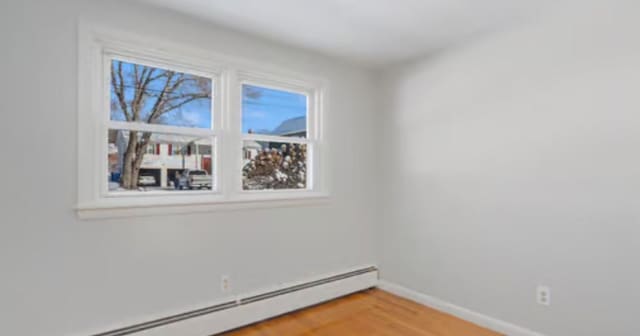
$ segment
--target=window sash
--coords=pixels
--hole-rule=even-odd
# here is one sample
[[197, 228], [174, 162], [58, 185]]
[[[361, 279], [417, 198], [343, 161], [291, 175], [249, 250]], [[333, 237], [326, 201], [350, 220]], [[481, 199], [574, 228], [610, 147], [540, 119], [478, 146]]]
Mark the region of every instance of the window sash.
[[[146, 196], [168, 196], [199, 195], [215, 195], [221, 193], [221, 177], [220, 156], [222, 152], [219, 144], [220, 142], [217, 136], [213, 135], [204, 136], [189, 134], [175, 134], [164, 132], [153, 132], [156, 133], [189, 136], [194, 136], [208, 139], [206, 140], [211, 146], [211, 162], [212, 168], [211, 177], [212, 187], [208, 190], [158, 190], [146, 191], [143, 193], [137, 193], [117, 191], [109, 191], [109, 179], [100, 182], [101, 187], [100, 194], [104, 199], [113, 198], [142, 198]], [[107, 155], [104, 156], [101, 166], [108, 170], [108, 164]], [[109, 129], [126, 130], [133, 132], [142, 131], [135, 129], [125, 129], [111, 128]], [[177, 156], [167, 152], [167, 157]], [[159, 144], [151, 144], [155, 149]], [[184, 156], [190, 156], [194, 153], [192, 153]], [[144, 155], [148, 154], [146, 149]], [[103, 175], [99, 175], [98, 178]], [[151, 155], [156, 155], [155, 153]]]
[[[105, 49], [102, 54], [103, 60], [103, 102], [104, 110], [102, 114], [102, 119], [109, 123], [119, 124], [122, 123], [128, 123], [136, 125], [142, 125], [163, 126], [173, 129], [170, 133], [183, 134], [177, 129], [213, 131], [220, 131], [223, 127], [223, 114], [221, 101], [222, 95], [222, 75], [213, 71], [208, 71], [206, 67], [199, 65], [188, 65], [178, 61], [164, 60], [160, 57], [156, 57], [145, 55], [120, 52], [112, 49]], [[204, 128], [158, 124], [154, 124], [141, 122], [119, 121], [111, 119], [111, 62], [117, 60], [139, 65], [163, 69], [192, 75], [209, 79], [211, 82], [211, 94], [212, 98], [210, 111], [211, 123], [208, 128]], [[204, 69], [197, 69], [202, 66]]]
[[[266, 88], [268, 89], [282, 91], [306, 96], [307, 100], [306, 123], [306, 139], [313, 141], [319, 139], [320, 132], [318, 111], [319, 111], [320, 94], [318, 88], [313, 88], [308, 84], [289, 79], [279, 79], [275, 76], [267, 74], [262, 74], [244, 71], [237, 71], [238, 81], [236, 89], [241, 97], [242, 95], [243, 86], [248, 85]], [[240, 130], [243, 137], [246, 136], [259, 135], [261, 134], [247, 134], [242, 131], [242, 102], [239, 103], [239, 114], [240, 124], [235, 126]]]
[[279, 141], [263, 140], [245, 139], [241, 142], [240, 161], [239, 159], [240, 164], [237, 171], [241, 172], [243, 168], [242, 163], [245, 158], [242, 154], [244, 151], [244, 141], [248, 140], [261, 141], [278, 142], [302, 144], [307, 144], [307, 151], [306, 155], [307, 159], [306, 166], [307, 164], [306, 175], [306, 184], [305, 188], [274, 189], [248, 190], [243, 188], [242, 174], [239, 174], [239, 181], [237, 181], [238, 193], [241, 194], [254, 195], [276, 193], [306, 193], [316, 191], [314, 162], [315, 142], [311, 141], [301, 142]]

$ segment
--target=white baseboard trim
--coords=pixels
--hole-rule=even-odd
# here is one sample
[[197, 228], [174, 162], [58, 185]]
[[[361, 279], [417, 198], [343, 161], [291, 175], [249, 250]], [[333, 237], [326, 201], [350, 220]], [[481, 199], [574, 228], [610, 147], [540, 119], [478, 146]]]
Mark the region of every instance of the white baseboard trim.
[[157, 319], [167, 319], [184, 314], [190, 314], [193, 310], [187, 310], [148, 319], [116, 328], [106, 329], [111, 331], [105, 331], [85, 334], [97, 336], [193, 336], [206, 336], [235, 329], [297, 310], [341, 297], [350, 294], [375, 287], [378, 280], [378, 270], [373, 266], [352, 269], [344, 272], [328, 274], [300, 281], [283, 284], [263, 290], [236, 296], [225, 301], [211, 304], [207, 307], [224, 306], [220, 310], [173, 321], [143, 330], [134, 330], [137, 324], [142, 325], [152, 323]]
[[509, 336], [544, 336], [544, 335], [527, 329], [508, 322], [503, 321], [453, 304], [445, 301], [407, 288], [399, 285], [382, 280], [380, 280], [377, 287], [388, 292], [449, 314], [481, 326]]

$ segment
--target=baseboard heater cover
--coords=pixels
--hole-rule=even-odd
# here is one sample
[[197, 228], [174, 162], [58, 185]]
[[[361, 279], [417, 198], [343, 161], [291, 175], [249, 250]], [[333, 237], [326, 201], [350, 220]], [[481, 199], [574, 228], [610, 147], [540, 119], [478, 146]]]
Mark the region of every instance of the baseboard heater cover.
[[[258, 302], [276, 298], [320, 286], [332, 284], [348, 279], [370, 274], [374, 274], [376, 280], [378, 269], [374, 266], [356, 270], [311, 281], [280, 289], [225, 302], [211, 306], [153, 320], [105, 332], [91, 335], [94, 336], [125, 336], [147, 331], [166, 326], [208, 315], [250, 305]], [[362, 288], [347, 289], [344, 295], [376, 286], [372, 281], [370, 285], [366, 285]], [[245, 325], [263, 320], [259, 319], [243, 324]], [[211, 330], [213, 333], [222, 331]], [[322, 301], [309, 303], [312, 304], [322, 302]], [[336, 297], [327, 297], [327, 299], [332, 299]]]

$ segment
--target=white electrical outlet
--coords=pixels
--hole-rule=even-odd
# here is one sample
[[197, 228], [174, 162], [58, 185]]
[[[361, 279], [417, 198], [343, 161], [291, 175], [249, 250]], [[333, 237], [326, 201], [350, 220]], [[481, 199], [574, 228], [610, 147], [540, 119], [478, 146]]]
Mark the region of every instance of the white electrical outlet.
[[223, 275], [221, 278], [221, 291], [224, 293], [229, 293], [231, 290], [231, 284], [230, 277], [227, 275]]
[[537, 289], [536, 294], [537, 303], [541, 305], [550, 306], [551, 302], [551, 291], [550, 287], [546, 286], [538, 286]]

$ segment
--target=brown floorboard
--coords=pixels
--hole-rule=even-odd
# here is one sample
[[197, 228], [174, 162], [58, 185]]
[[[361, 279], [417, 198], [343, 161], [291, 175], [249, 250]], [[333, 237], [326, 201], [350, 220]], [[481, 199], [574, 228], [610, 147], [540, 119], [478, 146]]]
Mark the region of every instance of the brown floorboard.
[[225, 336], [359, 336], [499, 336], [500, 334], [478, 326], [468, 322], [378, 289], [372, 289], [309, 308], [294, 312], [269, 320], [223, 334]]

